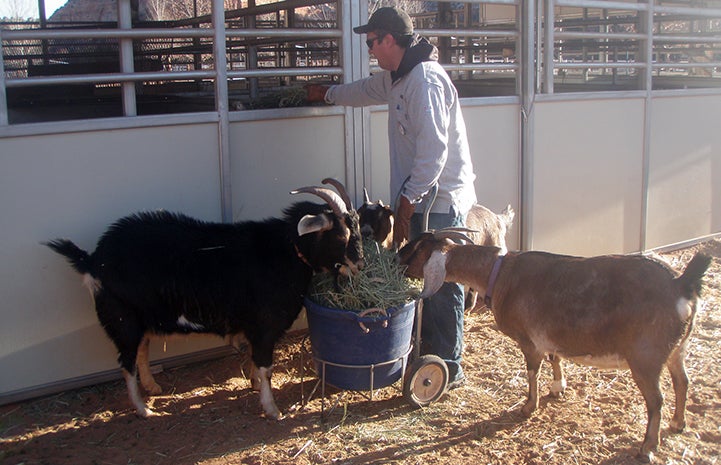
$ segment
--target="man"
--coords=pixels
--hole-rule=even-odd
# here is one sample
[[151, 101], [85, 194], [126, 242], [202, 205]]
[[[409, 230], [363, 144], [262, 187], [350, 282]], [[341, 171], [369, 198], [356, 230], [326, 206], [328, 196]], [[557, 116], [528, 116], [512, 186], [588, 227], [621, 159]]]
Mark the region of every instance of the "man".
[[[399, 8], [385, 7], [377, 10], [365, 25], [354, 28], [354, 32], [367, 35], [366, 44], [384, 71], [349, 84], [329, 86], [312, 85], [307, 87], [309, 101], [324, 101], [331, 104], [358, 106], [388, 103], [389, 109], [388, 129], [390, 156], [391, 195], [397, 199], [395, 207], [394, 243], [398, 246], [422, 233], [422, 213], [430, 208], [428, 229], [437, 229], [452, 226], [464, 226], [467, 213], [476, 200], [472, 165], [464, 120], [460, 108], [457, 91], [444, 69], [437, 61], [437, 49], [425, 39], [414, 35], [411, 18]], [[462, 385], [465, 380], [461, 366], [464, 303], [462, 286], [447, 282], [437, 294], [424, 302], [422, 336], [423, 352], [437, 354], [446, 361], [449, 369], [449, 390]], [[434, 202], [428, 194], [436, 184], [439, 190]]]

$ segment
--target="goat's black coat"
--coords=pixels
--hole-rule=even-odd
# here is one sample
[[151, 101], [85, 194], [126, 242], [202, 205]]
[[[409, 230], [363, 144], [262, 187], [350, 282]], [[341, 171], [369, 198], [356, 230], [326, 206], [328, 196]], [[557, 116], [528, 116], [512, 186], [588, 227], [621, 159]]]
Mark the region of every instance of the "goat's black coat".
[[[285, 218], [227, 224], [202, 222], [183, 215], [165, 212], [139, 213], [117, 220], [100, 239], [94, 252], [90, 255], [65, 238], [46, 243], [53, 250], [65, 256], [79, 273], [91, 275], [98, 287], [94, 291], [96, 311], [100, 322], [117, 347], [121, 367], [134, 374], [138, 347], [146, 332], [158, 334], [201, 332], [222, 335], [244, 333], [251, 345], [253, 361], [257, 367], [271, 367], [274, 345], [297, 318], [313, 271], [310, 264], [317, 269], [333, 269], [335, 262], [345, 256], [346, 242], [325, 238], [342, 231], [339, 219], [323, 205], [300, 201], [286, 209]], [[324, 213], [335, 220], [333, 229], [298, 237], [297, 223], [304, 215]], [[361, 259], [360, 238], [352, 233], [347, 248], [348, 255], [352, 260]], [[351, 213], [344, 218], [357, 231], [357, 215]]]

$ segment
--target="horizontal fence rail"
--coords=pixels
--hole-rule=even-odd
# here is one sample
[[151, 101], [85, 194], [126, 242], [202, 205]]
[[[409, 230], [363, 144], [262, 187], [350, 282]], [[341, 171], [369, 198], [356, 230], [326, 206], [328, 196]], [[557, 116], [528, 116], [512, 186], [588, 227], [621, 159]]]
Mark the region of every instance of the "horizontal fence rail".
[[[651, 70], [656, 73], [638, 74], [636, 87], [643, 89], [654, 89], [654, 78], [659, 79], [663, 70], [683, 71], [686, 76], [695, 69], [703, 70], [707, 77], [716, 79], [712, 86], [719, 87], [721, 64], [721, 48], [716, 46], [721, 43], [721, 9], [715, 8], [665, 6], [652, 1], [645, 3], [632, 3], [591, 0], [546, 0], [538, 3], [544, 5], [542, 27], [538, 36], [543, 49], [540, 55], [542, 62], [538, 75], [542, 80], [540, 87], [543, 93], [552, 94], [556, 91], [555, 82], [561, 76], [566, 79], [565, 71], [579, 71], [583, 73], [594, 70], [613, 70], [612, 78], [616, 84], [617, 71], [626, 70], [629, 77], [632, 70]], [[691, 21], [707, 21], [712, 31], [698, 30], [696, 34], [665, 33], [660, 31], [662, 23], [687, 24]], [[571, 21], [557, 17], [556, 7], [573, 7], [581, 9], [573, 18], [581, 18]], [[625, 25], [626, 31], [610, 30], [609, 24]], [[688, 27], [699, 27], [697, 23]], [[586, 74], [580, 78], [586, 80]], [[698, 47], [705, 47], [700, 52]]]

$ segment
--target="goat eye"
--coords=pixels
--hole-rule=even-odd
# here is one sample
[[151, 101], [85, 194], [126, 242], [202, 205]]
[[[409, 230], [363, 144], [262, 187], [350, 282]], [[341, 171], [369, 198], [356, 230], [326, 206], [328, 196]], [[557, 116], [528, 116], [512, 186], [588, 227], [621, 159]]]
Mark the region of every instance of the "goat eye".
[[334, 267], [336, 268], [334, 269], [338, 269], [342, 268], [343, 265], [340, 263], [335, 263]]

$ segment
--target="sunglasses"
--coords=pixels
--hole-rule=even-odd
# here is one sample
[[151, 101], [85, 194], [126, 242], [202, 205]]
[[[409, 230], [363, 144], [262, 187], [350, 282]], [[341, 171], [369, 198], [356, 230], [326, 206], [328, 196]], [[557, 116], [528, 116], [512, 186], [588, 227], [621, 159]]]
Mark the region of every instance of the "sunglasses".
[[380, 37], [376, 37], [374, 38], [370, 38], [365, 41], [368, 48], [370, 51], [374, 46], [375, 42], [380, 39]]
[[377, 34], [376, 37], [371, 38], [367, 38], [366, 42], [365, 40], [367, 46], [368, 46], [369, 51], [373, 49], [375, 43], [378, 42], [382, 41], [389, 33], [385, 31], [375, 31], [374, 34]]

